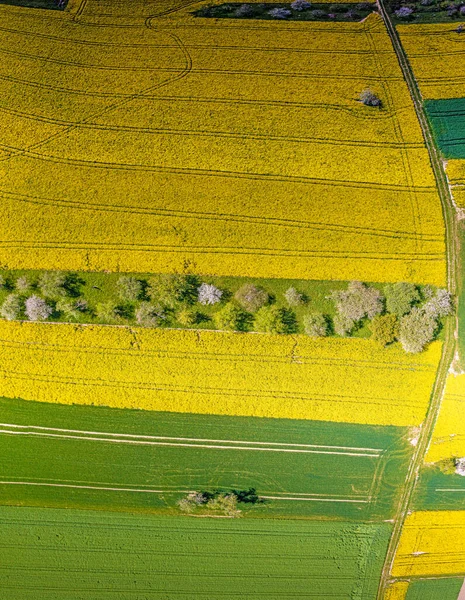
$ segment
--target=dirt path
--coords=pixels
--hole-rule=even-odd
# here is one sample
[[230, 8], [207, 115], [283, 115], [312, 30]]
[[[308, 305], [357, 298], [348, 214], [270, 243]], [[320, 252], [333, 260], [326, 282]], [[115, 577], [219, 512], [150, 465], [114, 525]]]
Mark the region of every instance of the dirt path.
[[[453, 294], [457, 294], [458, 268], [458, 237], [456, 216], [452, 198], [440, 156], [435, 144], [431, 129], [425, 113], [419, 88], [398, 34], [384, 5], [384, 0], [378, 0], [379, 11], [384, 21], [413, 101], [415, 109], [429, 154], [441, 202], [445, 226], [446, 238], [447, 282], [448, 290]], [[444, 344], [427, 413], [403, 487], [402, 494], [395, 517], [393, 531], [387, 552], [378, 590], [377, 600], [383, 600], [390, 580], [390, 575], [404, 523], [410, 509], [411, 499], [439, 412], [449, 369], [453, 359], [456, 343], [454, 335], [455, 323], [452, 318], [446, 327]]]

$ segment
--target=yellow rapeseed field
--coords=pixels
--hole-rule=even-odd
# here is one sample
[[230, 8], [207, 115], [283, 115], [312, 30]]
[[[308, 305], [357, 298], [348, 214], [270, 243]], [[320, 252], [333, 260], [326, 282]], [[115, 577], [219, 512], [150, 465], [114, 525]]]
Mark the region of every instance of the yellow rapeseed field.
[[385, 595], [385, 600], [405, 600], [409, 584], [408, 582], [401, 581], [403, 582], [394, 582], [391, 586], [387, 588]]
[[445, 396], [442, 402], [441, 408], [438, 420], [435, 427], [429, 450], [426, 457], [426, 462], [436, 462], [442, 459], [465, 456], [465, 375], [449, 375], [446, 387]]
[[458, 207], [465, 208], [465, 160], [454, 159], [447, 161], [446, 169], [448, 178], [450, 182], [454, 199]]
[[455, 27], [453, 23], [437, 23], [433, 24], [417, 24], [401, 25], [397, 27], [404, 47], [419, 85], [422, 96], [426, 99], [459, 98], [465, 96], [465, 80], [463, 66], [463, 57], [465, 50], [465, 38], [454, 31]]
[[0, 396], [14, 397], [51, 402], [92, 404], [165, 411], [305, 419], [407, 426], [418, 425], [424, 418], [441, 350], [441, 342], [435, 342], [421, 355], [407, 355], [398, 346], [385, 350], [369, 340], [355, 339], [337, 339], [313, 340], [305, 336], [277, 336], [262, 334], [240, 334], [206, 331], [143, 329], [120, 327], [25, 323], [0, 321]]
[[[445, 280], [444, 231], [440, 203], [415, 112], [382, 19], [372, 14], [364, 23], [315, 23], [198, 19], [190, 15], [191, 2], [135, 2], [130, 12], [122, 5], [86, 0], [48, 18], [38, 11], [21, 12], [15, 7], [0, 6], [1, 28], [0, 107], [3, 132], [0, 196], [0, 264], [10, 268], [46, 268], [166, 272], [188, 269], [202, 274], [380, 281], [405, 280], [443, 285]], [[357, 100], [361, 91], [369, 87], [382, 98], [382, 110], [365, 107]]]
[[423, 511], [410, 514], [405, 523], [392, 571], [393, 577], [435, 575], [451, 575], [465, 572], [465, 511]]

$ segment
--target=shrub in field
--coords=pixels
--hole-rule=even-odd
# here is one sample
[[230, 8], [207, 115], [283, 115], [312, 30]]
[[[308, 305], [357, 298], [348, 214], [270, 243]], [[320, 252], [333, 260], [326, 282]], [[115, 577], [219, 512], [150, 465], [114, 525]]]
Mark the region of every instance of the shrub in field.
[[50, 272], [45, 272], [40, 275], [38, 281], [38, 287], [43, 296], [48, 299], [53, 299], [55, 300], [66, 295], [65, 283], [67, 278], [65, 272], [55, 271], [48, 271]]
[[201, 318], [197, 310], [187, 307], [183, 307], [176, 313], [176, 317], [178, 321], [182, 326], [186, 327], [190, 327], [200, 322]]
[[236, 494], [224, 494], [222, 493], [213, 498], [208, 501], [206, 505], [209, 509], [213, 510], [220, 511], [224, 514], [230, 517], [238, 517], [241, 512], [237, 507], [238, 502]]
[[355, 11], [354, 10], [350, 10], [345, 13], [345, 18], [352, 21], [359, 20], [361, 17], [361, 15]]
[[19, 319], [22, 311], [22, 307], [23, 303], [19, 295], [15, 294], [9, 294], [6, 298], [1, 308], [0, 313], [3, 318], [7, 320], [14, 320]]
[[384, 286], [384, 291], [386, 299], [386, 307], [388, 312], [393, 314], [400, 318], [411, 310], [412, 306], [420, 300], [420, 295], [417, 287], [413, 284], [405, 282], [401, 282], [393, 284], [388, 284]]
[[304, 304], [305, 298], [303, 294], [299, 292], [293, 287], [289, 287], [286, 291], [284, 295], [285, 299], [289, 306], [294, 307]]
[[120, 318], [120, 313], [118, 305], [112, 300], [109, 300], [105, 302], [98, 303], [96, 307], [96, 315], [98, 319], [106, 323], [112, 323], [117, 322]]
[[297, 328], [295, 316], [293, 312], [284, 308], [279, 308], [273, 305], [261, 307], [257, 312], [254, 319], [254, 329], [261, 332], [279, 334], [291, 333], [295, 332]]
[[293, 0], [295, 1], [291, 3], [291, 7], [293, 10], [300, 11], [308, 10], [311, 6], [311, 2], [309, 2], [305, 0]]
[[375, 288], [370, 287], [360, 282], [354, 281], [349, 283], [347, 290], [343, 291], [334, 291], [330, 294], [329, 298], [335, 302], [338, 313], [345, 318], [354, 322], [358, 322], [365, 317], [372, 318], [383, 311], [384, 307], [384, 299], [381, 293]]
[[356, 323], [351, 319], [339, 313], [334, 316], [333, 320], [334, 330], [336, 334], [340, 336], [345, 337], [351, 334], [353, 329]]
[[43, 299], [35, 295], [34, 295], [26, 299], [25, 304], [25, 313], [27, 317], [30, 321], [43, 321], [50, 317], [53, 312], [53, 308]]
[[409, 314], [403, 316], [400, 321], [399, 336], [399, 340], [404, 350], [409, 353], [416, 353], [421, 352], [428, 343], [433, 340], [437, 327], [437, 322], [433, 317], [424, 312], [423, 308], [414, 307]]
[[238, 306], [230, 302], [213, 315], [213, 320], [216, 328], [222, 330], [241, 331], [246, 329], [249, 321], [249, 315]]
[[311, 313], [303, 316], [303, 324], [305, 333], [311, 337], [315, 337], [314, 338], [327, 336], [328, 332], [328, 324], [326, 319], [323, 314], [319, 313]]
[[438, 289], [435, 295], [428, 300], [422, 307], [423, 311], [430, 316], [435, 319], [442, 317], [450, 315], [453, 311], [452, 296], [447, 290], [443, 289]]
[[88, 310], [88, 305], [87, 301], [83, 299], [78, 299], [62, 298], [57, 301], [56, 306], [57, 311], [63, 314], [67, 319], [71, 321], [75, 320], [75, 321], [79, 320], [81, 315]]
[[381, 99], [373, 92], [369, 89], [365, 89], [367, 90], [362, 91], [360, 95], [360, 100], [364, 105], [372, 107], [379, 107], [383, 104], [382, 103]]
[[315, 19], [319, 19], [323, 18], [328, 15], [327, 14], [325, 11], [318, 9], [316, 9], [311, 11], [311, 17]]
[[243, 4], [237, 8], [234, 13], [234, 16], [239, 17], [245, 17], [250, 16], [253, 14], [253, 10], [251, 6], [247, 4]]
[[27, 276], [20, 276], [16, 281], [16, 282], [15, 286], [18, 291], [19, 292], [24, 293], [28, 291], [31, 287], [32, 284]]
[[249, 312], [255, 312], [269, 302], [269, 295], [264, 289], [249, 283], [241, 286], [235, 295], [235, 298], [242, 307]]
[[292, 15], [291, 11], [287, 9], [283, 8], [275, 8], [269, 11], [268, 10], [268, 14], [274, 18], [279, 19], [286, 19]]
[[142, 326], [153, 327], [157, 327], [161, 325], [167, 318], [164, 310], [160, 305], [149, 302], [142, 302], [135, 312], [135, 316], [138, 324]]
[[172, 274], [164, 274], [150, 279], [148, 285], [148, 295], [154, 301], [174, 309], [178, 303], [186, 302], [188, 304], [192, 304], [196, 302], [197, 298], [199, 283], [198, 279], [195, 275]]
[[413, 13], [414, 12], [412, 8], [404, 6], [403, 6], [393, 12], [397, 18], [408, 20], [407, 19], [411, 18], [411, 17]]
[[131, 276], [121, 276], [117, 282], [117, 286], [118, 294], [122, 300], [127, 301], [133, 302], [139, 299], [143, 292], [143, 284], [140, 280], [135, 277]]
[[383, 346], [385, 346], [395, 341], [399, 335], [399, 324], [395, 314], [389, 314], [385, 315], [378, 315], [373, 318], [369, 325], [371, 332], [371, 336], [373, 340], [379, 343]]
[[213, 305], [220, 302], [223, 292], [213, 284], [202, 283], [198, 289], [198, 300], [200, 304], [205, 305]]

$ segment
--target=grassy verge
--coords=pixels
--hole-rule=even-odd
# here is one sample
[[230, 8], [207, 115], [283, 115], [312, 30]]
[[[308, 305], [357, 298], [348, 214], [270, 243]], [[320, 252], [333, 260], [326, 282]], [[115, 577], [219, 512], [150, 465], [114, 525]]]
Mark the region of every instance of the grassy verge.
[[[387, 3], [392, 16], [392, 20], [394, 24], [406, 24], [411, 23], [415, 24], [426, 23], [451, 23], [451, 31], [454, 31], [461, 22], [465, 23], [465, 9], [461, 10], [465, 5], [465, 0], [453, 0], [449, 1], [437, 0], [391, 0]], [[465, 36], [465, 29], [462, 34]]]
[[297, 0], [297, 2], [289, 3], [261, 3], [257, 4], [237, 3], [228, 3], [204, 7], [192, 13], [195, 17], [244, 19], [277, 20], [304, 21], [350, 21], [355, 22], [363, 20], [372, 12], [376, 10], [376, 5], [369, 3], [339, 3], [333, 4], [323, 3], [314, 4]]
[[[186, 307], [195, 314], [195, 322], [187, 325], [182, 323], [179, 307], [164, 307], [165, 317], [157, 326], [162, 327], [185, 329], [216, 329], [214, 322], [215, 313], [221, 310], [229, 300], [233, 300], [237, 291], [246, 284], [252, 284], [265, 290], [269, 296], [268, 304], [291, 312], [294, 319], [292, 329], [287, 333], [304, 333], [303, 318], [308, 313], [322, 313], [329, 324], [328, 335], [335, 335], [332, 326], [333, 319], [336, 314], [335, 303], [327, 297], [334, 291], [341, 291], [347, 289], [347, 281], [323, 281], [280, 279], [261, 279], [210, 276], [197, 278], [198, 283], [212, 284], [223, 291], [221, 301], [213, 305], [203, 305], [198, 302]], [[54, 322], [73, 322], [85, 324], [113, 324], [137, 326], [136, 312], [141, 303], [150, 299], [144, 291], [137, 301], [124, 301], [119, 294], [118, 283], [123, 274], [119, 273], [87, 272], [72, 274], [78, 283], [73, 294], [85, 300], [90, 308], [82, 312], [77, 312], [72, 319], [63, 312], [56, 310], [48, 320]], [[18, 293], [16, 287], [19, 279], [25, 277], [30, 284], [28, 291], [22, 293], [23, 298], [35, 294], [42, 296], [37, 284], [38, 280], [43, 271], [0, 271], [4, 283], [0, 290], [0, 307], [10, 293]], [[99, 315], [98, 306], [111, 301], [123, 314], [115, 320]], [[369, 320], [365, 318], [356, 326], [349, 337], [370, 338]], [[289, 287], [296, 289], [303, 297], [302, 304], [290, 307], [284, 296]], [[136, 273], [130, 275], [142, 283], [142, 289], [147, 291], [147, 283], [162, 276], [145, 273]], [[248, 320], [244, 325], [245, 331], [256, 331], [251, 313]], [[437, 339], [443, 339], [444, 319], [440, 323]], [[383, 293], [384, 284], [376, 283], [367, 284]], [[418, 286], [421, 293], [425, 286]]]

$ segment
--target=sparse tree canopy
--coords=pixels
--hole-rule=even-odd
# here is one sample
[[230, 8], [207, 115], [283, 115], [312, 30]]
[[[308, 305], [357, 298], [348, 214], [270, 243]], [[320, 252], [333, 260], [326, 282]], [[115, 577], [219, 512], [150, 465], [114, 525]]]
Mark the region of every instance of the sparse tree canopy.
[[30, 321], [43, 321], [50, 317], [53, 312], [53, 308], [43, 299], [35, 295], [34, 295], [25, 300], [25, 313]]
[[229, 302], [216, 313], [214, 314], [213, 319], [215, 326], [220, 330], [242, 331], [246, 329], [249, 317], [250, 316], [238, 306], [231, 302]]
[[419, 292], [416, 286], [410, 283], [404, 282], [397, 283], [384, 285], [384, 291], [386, 298], [386, 307], [388, 312], [393, 314], [400, 318], [411, 310], [412, 306], [419, 302], [420, 298]]
[[181, 325], [185, 327], [191, 327], [199, 322], [199, 313], [195, 309], [185, 306], [180, 309], [176, 314], [176, 318]]
[[166, 315], [164, 309], [160, 305], [149, 302], [142, 302], [135, 312], [136, 319], [139, 325], [149, 327], [157, 327], [166, 321]]
[[202, 283], [198, 289], [198, 300], [200, 304], [205, 305], [213, 305], [220, 302], [223, 292], [213, 284]]
[[31, 283], [28, 277], [26, 276], [21, 276], [16, 280], [16, 284], [15, 286], [18, 291], [22, 293], [27, 292], [31, 287]]
[[269, 294], [262, 288], [249, 283], [241, 286], [235, 295], [235, 298], [242, 307], [249, 312], [255, 312], [269, 302]]
[[372, 107], [379, 107], [383, 104], [381, 100], [375, 93], [368, 89], [365, 90], [360, 93], [360, 100], [364, 105]]
[[334, 316], [333, 320], [334, 330], [337, 335], [344, 337], [349, 336], [352, 332], [355, 325], [355, 322], [351, 319], [339, 313]]
[[19, 295], [15, 294], [9, 294], [6, 298], [1, 308], [0, 313], [3, 318], [9, 321], [19, 319], [23, 307], [23, 303]]
[[409, 314], [403, 316], [400, 321], [399, 339], [404, 350], [409, 353], [416, 353], [421, 352], [428, 343], [433, 340], [437, 327], [437, 323], [435, 319], [420, 308], [414, 307]]
[[303, 294], [299, 292], [293, 287], [289, 287], [286, 291], [284, 295], [287, 302], [289, 306], [294, 307], [304, 304], [305, 298]]
[[197, 277], [193, 275], [171, 274], [164, 274], [150, 279], [148, 285], [148, 294], [152, 300], [170, 308], [174, 308], [180, 303], [194, 304], [197, 300], [199, 282]]
[[118, 294], [122, 300], [126, 301], [133, 302], [139, 299], [143, 292], [143, 284], [140, 280], [135, 277], [131, 276], [121, 276], [117, 282], [117, 286]]
[[399, 324], [395, 314], [389, 314], [385, 315], [378, 315], [373, 318], [369, 325], [372, 334], [371, 336], [373, 340], [379, 343], [383, 346], [385, 346], [395, 341], [399, 335]]
[[293, 0], [295, 1], [291, 3], [291, 7], [293, 10], [300, 11], [307, 10], [311, 7], [311, 3], [306, 0]]
[[443, 317], [450, 315], [453, 311], [453, 307], [452, 298], [451, 294], [445, 289], [438, 289], [435, 295], [428, 300], [422, 307], [423, 311], [430, 316], [435, 319]]
[[311, 337], [325, 337], [328, 333], [328, 324], [326, 319], [324, 315], [320, 313], [311, 313], [303, 316], [303, 321], [304, 329], [305, 333]]
[[274, 18], [281, 19], [286, 19], [292, 15], [291, 11], [285, 8], [278, 7], [268, 11], [268, 14]]
[[330, 294], [329, 298], [335, 302], [338, 313], [347, 320], [351, 320], [356, 323], [365, 317], [372, 318], [383, 311], [384, 307], [384, 299], [381, 293], [376, 289], [360, 282], [354, 281], [349, 283], [347, 290], [343, 291], [334, 291]]
[[256, 313], [254, 321], [254, 329], [257, 331], [277, 334], [292, 333], [296, 331], [296, 321], [294, 313], [287, 309], [277, 307], [273, 305], [261, 307]]
[[105, 302], [98, 303], [96, 307], [96, 315], [99, 320], [105, 323], [113, 323], [117, 322], [120, 318], [120, 313], [117, 305], [113, 300], [109, 300]]
[[66, 279], [66, 273], [58, 271], [49, 271], [41, 274], [38, 280], [38, 287], [43, 296], [48, 299], [52, 299], [56, 300], [67, 295], [65, 287]]

